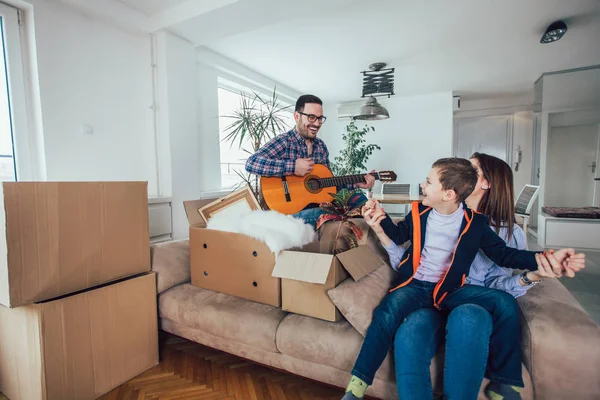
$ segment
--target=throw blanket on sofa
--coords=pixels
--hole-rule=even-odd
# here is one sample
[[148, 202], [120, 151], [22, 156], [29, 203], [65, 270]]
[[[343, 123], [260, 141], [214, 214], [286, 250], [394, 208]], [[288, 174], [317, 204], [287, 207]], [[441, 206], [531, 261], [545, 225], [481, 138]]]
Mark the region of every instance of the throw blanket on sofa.
[[303, 220], [297, 219], [289, 215], [285, 215], [275, 211], [264, 211], [260, 210], [250, 211], [239, 211], [229, 212], [224, 211], [217, 214], [208, 221], [207, 228], [212, 229], [236, 233], [241, 233], [266, 243], [273, 253], [277, 256], [280, 251], [297, 247], [301, 247], [315, 240], [315, 231], [311, 225], [305, 224]]

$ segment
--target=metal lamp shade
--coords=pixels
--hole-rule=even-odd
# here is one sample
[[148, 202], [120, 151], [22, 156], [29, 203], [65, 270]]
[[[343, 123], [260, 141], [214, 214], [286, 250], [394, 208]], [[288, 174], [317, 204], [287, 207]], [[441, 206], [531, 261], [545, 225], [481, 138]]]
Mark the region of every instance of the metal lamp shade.
[[386, 108], [380, 105], [374, 97], [372, 97], [367, 100], [366, 104], [360, 107], [358, 114], [353, 117], [353, 119], [358, 120], [380, 120], [389, 118], [389, 113]]

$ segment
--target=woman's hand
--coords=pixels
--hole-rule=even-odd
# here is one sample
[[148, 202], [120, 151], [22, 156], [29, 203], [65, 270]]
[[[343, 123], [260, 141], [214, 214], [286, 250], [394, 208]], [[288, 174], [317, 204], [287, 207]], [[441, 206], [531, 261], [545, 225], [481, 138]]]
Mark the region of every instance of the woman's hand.
[[565, 275], [571, 278], [575, 276], [575, 274], [585, 268], [585, 254], [581, 253], [575, 254], [574, 249], [568, 248], [557, 251], [551, 250], [543, 254], [536, 254], [536, 260], [538, 264], [538, 270], [533, 273], [539, 277], [554, 278], [559, 278]]

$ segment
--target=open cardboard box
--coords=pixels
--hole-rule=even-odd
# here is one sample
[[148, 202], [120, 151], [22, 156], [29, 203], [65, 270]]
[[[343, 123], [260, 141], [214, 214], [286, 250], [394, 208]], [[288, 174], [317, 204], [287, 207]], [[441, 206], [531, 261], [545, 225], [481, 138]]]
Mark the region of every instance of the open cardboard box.
[[[245, 188], [237, 191], [221, 199], [209, 199], [185, 201], [184, 206], [190, 226], [189, 237], [191, 273], [191, 281], [192, 285], [222, 293], [277, 307], [281, 307], [281, 279], [270, 276], [275, 264], [275, 256], [265, 243], [242, 234], [206, 229], [206, 220], [219, 210], [231, 206], [236, 207], [242, 202], [247, 203], [251, 209], [261, 209], [249, 189]], [[202, 209], [204, 216], [198, 211]]]
[[184, 205], [190, 226], [190, 241], [191, 281], [195, 286], [278, 307], [282, 306], [283, 310], [336, 322], [342, 317], [327, 295], [327, 291], [335, 287], [350, 275], [357, 280], [386, 263], [385, 251], [374, 234], [362, 218], [352, 220], [363, 229], [364, 235], [357, 248], [346, 251], [335, 256], [332, 254], [339, 223], [329, 222], [321, 229], [320, 240], [310, 243], [302, 248], [281, 252], [277, 259], [265, 243], [242, 234], [206, 229], [206, 220], [215, 213], [236, 203], [230, 199], [236, 199], [247, 204], [252, 209], [260, 209], [249, 189], [245, 188], [221, 199], [210, 199], [185, 201]]
[[371, 247], [377, 244], [375, 235], [363, 227], [365, 234], [358, 247], [343, 252], [336, 255], [331, 254], [333, 249], [333, 242], [337, 229], [338, 223], [326, 223], [324, 229], [326, 229], [319, 242], [310, 243], [298, 251], [284, 251], [280, 253], [273, 271], [273, 276], [282, 278], [282, 310], [334, 322], [341, 320], [341, 314], [330, 299], [327, 292], [335, 287], [350, 276], [356, 281], [387, 263]]

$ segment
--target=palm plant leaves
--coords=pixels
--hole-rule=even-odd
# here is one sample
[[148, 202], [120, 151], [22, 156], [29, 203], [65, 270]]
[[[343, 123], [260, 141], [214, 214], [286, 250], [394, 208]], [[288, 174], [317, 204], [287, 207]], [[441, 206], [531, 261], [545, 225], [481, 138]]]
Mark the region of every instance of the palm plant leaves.
[[233, 170], [238, 176], [240, 178], [240, 182], [234, 186], [233, 190], [236, 190], [244, 186], [249, 186], [257, 200], [261, 201], [260, 197], [259, 184], [258, 176], [246, 172], [242, 172], [238, 170]]
[[[274, 87], [272, 94], [268, 96], [252, 91], [252, 95], [241, 91], [239, 108], [229, 115], [221, 115], [221, 117], [230, 119], [232, 122], [224, 128], [226, 134], [221, 141], [230, 142], [231, 148], [235, 143], [243, 151], [251, 155], [258, 151], [265, 143], [280, 133], [287, 131], [290, 127], [286, 125], [285, 113], [290, 112], [291, 106], [287, 106], [282, 103]], [[240, 171], [235, 171], [240, 178], [240, 182], [235, 188], [246, 185], [250, 186], [257, 199], [262, 203], [259, 178], [254, 175], [241, 173]]]
[[289, 129], [283, 116], [285, 112], [289, 112], [291, 107], [282, 104], [275, 88], [269, 97], [253, 91], [251, 95], [244, 92], [240, 93], [240, 107], [230, 115], [222, 115], [222, 117], [231, 119], [232, 123], [225, 128], [226, 135], [222, 141], [230, 142], [232, 146], [236, 141], [241, 149], [248, 142], [251, 146], [254, 153], [265, 143], [276, 135]]

